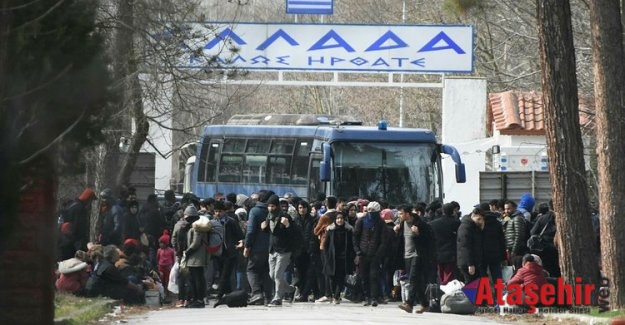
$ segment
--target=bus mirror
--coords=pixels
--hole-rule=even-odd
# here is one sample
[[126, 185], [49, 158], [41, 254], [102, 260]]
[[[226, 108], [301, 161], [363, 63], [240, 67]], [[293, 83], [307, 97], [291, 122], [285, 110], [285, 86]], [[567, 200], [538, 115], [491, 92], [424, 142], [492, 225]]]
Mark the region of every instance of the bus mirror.
[[321, 162], [320, 163], [320, 180], [323, 182], [330, 181], [330, 177], [331, 155], [331, 148], [330, 144], [326, 143], [324, 143], [322, 148], [323, 150], [323, 158]]
[[462, 162], [460, 155], [457, 150], [453, 146], [447, 145], [441, 145], [441, 149], [444, 154], [450, 155], [455, 164], [456, 182], [459, 183], [466, 183], [466, 173], [465, 166]]
[[455, 165], [456, 182], [459, 183], [465, 183], [466, 181], [466, 176], [465, 165], [462, 163], [458, 164]]

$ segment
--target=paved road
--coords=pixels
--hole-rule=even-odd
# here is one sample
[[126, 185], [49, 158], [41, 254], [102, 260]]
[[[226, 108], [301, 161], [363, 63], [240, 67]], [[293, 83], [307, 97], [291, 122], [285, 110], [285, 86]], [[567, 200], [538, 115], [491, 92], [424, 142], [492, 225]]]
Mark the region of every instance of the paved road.
[[365, 307], [347, 302], [339, 305], [307, 303], [286, 304], [281, 307], [252, 306], [244, 308], [229, 308], [225, 306], [220, 306], [216, 308], [209, 307], [202, 309], [167, 309], [152, 311], [146, 314], [131, 316], [125, 319], [128, 324], [170, 325], [175, 324], [229, 324], [233, 325], [246, 324], [283, 324], [310, 325], [330, 324], [334, 325], [343, 324], [414, 324], [442, 324], [467, 325], [490, 324], [503, 324], [483, 317], [443, 314], [437, 313], [409, 314], [399, 309], [396, 302], [375, 307]]

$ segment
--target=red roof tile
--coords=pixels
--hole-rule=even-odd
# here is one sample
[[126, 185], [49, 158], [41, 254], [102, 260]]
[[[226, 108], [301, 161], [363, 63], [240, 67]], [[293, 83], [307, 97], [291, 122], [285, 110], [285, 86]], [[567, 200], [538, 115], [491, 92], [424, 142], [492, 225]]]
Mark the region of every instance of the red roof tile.
[[495, 128], [502, 134], [527, 135], [544, 135], [544, 115], [542, 99], [542, 94], [535, 92], [526, 92], [508, 91], [506, 92], [489, 94], [488, 108], [489, 130], [490, 132], [494, 120]]

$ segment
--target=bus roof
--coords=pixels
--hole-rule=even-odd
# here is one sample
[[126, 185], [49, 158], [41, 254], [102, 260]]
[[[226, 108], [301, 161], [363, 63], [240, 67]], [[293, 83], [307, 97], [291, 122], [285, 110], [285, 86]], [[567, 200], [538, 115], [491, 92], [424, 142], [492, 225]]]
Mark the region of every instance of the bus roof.
[[261, 137], [284, 138], [296, 137], [299, 138], [314, 138], [329, 142], [340, 141], [365, 141], [388, 142], [415, 142], [436, 143], [436, 138], [432, 131], [425, 129], [403, 128], [389, 128], [386, 130], [381, 130], [375, 127], [365, 126], [331, 126], [327, 125], [315, 126], [251, 125], [214, 125], [205, 127], [203, 136], [216, 137]]

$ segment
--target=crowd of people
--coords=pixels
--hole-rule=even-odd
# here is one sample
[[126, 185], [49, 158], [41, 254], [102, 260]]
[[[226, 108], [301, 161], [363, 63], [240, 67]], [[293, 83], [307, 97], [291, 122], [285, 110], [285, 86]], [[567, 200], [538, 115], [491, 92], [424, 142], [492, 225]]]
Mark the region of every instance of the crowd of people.
[[[111, 190], [105, 189], [97, 195], [89, 187], [77, 198], [65, 206], [59, 214], [59, 263], [56, 289], [82, 295], [102, 295], [132, 303], [143, 303], [146, 290], [159, 290], [164, 303], [170, 302], [178, 307], [203, 308], [214, 298], [215, 307], [224, 296], [234, 291], [247, 291], [250, 305], [281, 306], [283, 302], [308, 302], [340, 304], [344, 299], [371, 307], [397, 300], [404, 311], [422, 313], [428, 309], [427, 287], [431, 284], [445, 285], [455, 279], [468, 283], [480, 277], [504, 278], [503, 268], [536, 268], [535, 264], [550, 277], [559, 277], [558, 253], [555, 241], [555, 215], [545, 203], [534, 212], [534, 198], [529, 194], [522, 195], [518, 204], [512, 200], [495, 200], [473, 206], [469, 214], [463, 215], [457, 202], [433, 202], [390, 206], [385, 202], [359, 198], [321, 197], [311, 203], [286, 192], [279, 196], [269, 189], [250, 194], [216, 193], [213, 197], [202, 199], [187, 193], [178, 201], [172, 190], [165, 192], [164, 201], [160, 203], [156, 195], [148, 195], [145, 204], [140, 205], [132, 188], [124, 191], [116, 201]], [[93, 200], [98, 200], [99, 224], [91, 230], [88, 212]], [[531, 252], [527, 245], [529, 235], [539, 235], [544, 245], [539, 252]], [[211, 234], [219, 228], [220, 246], [217, 251], [211, 251]], [[167, 290], [171, 271], [178, 290], [176, 296]], [[523, 283], [524, 272], [517, 272], [512, 281]], [[91, 231], [96, 231], [95, 241], [89, 241]]]

